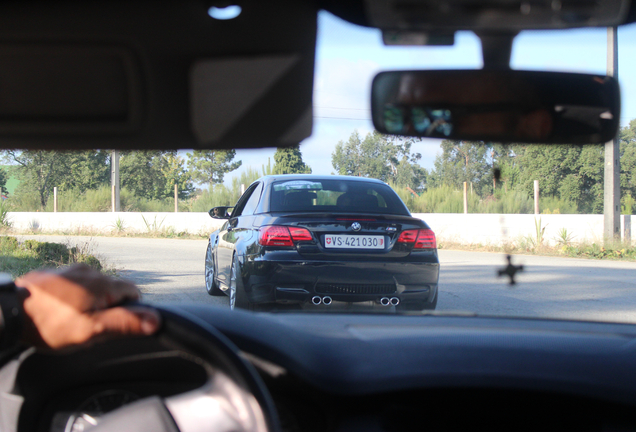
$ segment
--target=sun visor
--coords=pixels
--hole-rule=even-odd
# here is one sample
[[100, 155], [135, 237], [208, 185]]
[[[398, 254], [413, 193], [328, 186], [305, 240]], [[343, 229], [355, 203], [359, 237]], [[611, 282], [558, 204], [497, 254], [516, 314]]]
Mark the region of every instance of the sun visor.
[[278, 0], [265, 2], [252, 1], [236, 2], [232, 19], [210, 3], [196, 0], [173, 2], [140, 1], [132, 2], [102, 1], [84, 2], [3, 2], [0, 6], [0, 148], [62, 149], [100, 148], [117, 149], [238, 148], [295, 145], [310, 135], [312, 126], [312, 95], [317, 11], [310, 3]]

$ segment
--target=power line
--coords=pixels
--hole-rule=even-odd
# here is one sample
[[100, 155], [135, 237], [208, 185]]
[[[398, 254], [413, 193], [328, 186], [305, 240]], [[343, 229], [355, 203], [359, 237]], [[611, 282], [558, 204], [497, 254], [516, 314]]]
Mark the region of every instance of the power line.
[[320, 116], [313, 116], [313, 118], [326, 119], [348, 120], [365, 121], [371, 121], [371, 118], [350, 118], [340, 117]]
[[347, 110], [366, 111], [371, 111], [370, 109], [366, 108], [353, 108], [335, 107], [326, 107], [314, 106], [314, 108], [325, 109], [330, 109]]

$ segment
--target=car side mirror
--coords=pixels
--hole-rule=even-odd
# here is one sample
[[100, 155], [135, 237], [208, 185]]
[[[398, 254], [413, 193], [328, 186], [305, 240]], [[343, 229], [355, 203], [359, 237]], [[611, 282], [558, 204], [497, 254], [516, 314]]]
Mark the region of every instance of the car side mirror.
[[208, 213], [212, 219], [229, 219], [231, 216], [231, 211], [229, 211], [235, 207], [221, 206], [211, 208]]

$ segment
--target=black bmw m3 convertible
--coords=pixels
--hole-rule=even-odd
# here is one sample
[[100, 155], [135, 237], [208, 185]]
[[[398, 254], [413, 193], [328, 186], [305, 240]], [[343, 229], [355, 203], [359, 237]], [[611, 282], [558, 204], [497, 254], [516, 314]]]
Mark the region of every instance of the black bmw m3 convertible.
[[211, 295], [229, 295], [231, 308], [262, 309], [280, 305], [287, 307], [321, 308], [365, 302], [378, 308], [394, 308], [401, 311], [432, 309], [436, 308], [439, 265], [435, 234], [422, 220], [413, 217], [397, 194], [386, 184], [378, 180], [357, 177], [300, 175], [275, 175], [263, 177], [250, 185], [234, 207], [216, 207], [210, 210], [210, 217], [228, 219], [221, 227], [210, 235], [205, 264], [206, 288]]

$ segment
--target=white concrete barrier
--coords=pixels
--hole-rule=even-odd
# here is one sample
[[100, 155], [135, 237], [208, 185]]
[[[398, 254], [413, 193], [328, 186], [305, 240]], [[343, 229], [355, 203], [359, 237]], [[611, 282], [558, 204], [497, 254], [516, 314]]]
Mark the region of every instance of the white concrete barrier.
[[[506, 243], [517, 242], [526, 237], [536, 238], [536, 223], [540, 223], [540, 229], [545, 228], [543, 237], [546, 244], [556, 244], [562, 229], [566, 229], [573, 242], [601, 242], [603, 238], [603, 215], [564, 215], [500, 214], [428, 214], [416, 213], [412, 216], [423, 219], [433, 230], [440, 241], [447, 241], [465, 244], [501, 245]], [[210, 218], [205, 212], [162, 213], [114, 212], [57, 213], [45, 212], [10, 212], [9, 219], [15, 229], [19, 231], [39, 230], [44, 232], [79, 233], [112, 233], [118, 231], [118, 226], [123, 228], [125, 232], [143, 233], [151, 231], [197, 234], [206, 235], [222, 225], [224, 221]], [[636, 230], [627, 230], [631, 227], [630, 216], [622, 216], [623, 224], [623, 232], [627, 231], [632, 241], [636, 241]]]
[[[463, 244], [503, 245], [507, 243], [518, 242], [525, 238], [537, 239], [537, 224], [540, 229], [544, 229], [543, 236], [544, 243], [551, 245], [557, 244], [564, 228], [573, 243], [590, 242], [602, 243], [603, 238], [604, 220], [603, 215], [555, 214], [546, 215], [520, 214], [429, 214], [416, 213], [412, 215], [425, 221], [437, 235], [438, 239]], [[630, 225], [630, 216], [621, 216], [623, 239], [626, 231], [630, 241], [636, 240], [633, 230], [626, 230]]]
[[211, 232], [221, 225], [225, 221], [217, 219], [213, 219], [205, 212], [185, 212], [181, 213], [167, 212], [62, 212], [55, 213], [48, 212], [10, 212], [8, 216], [13, 228], [19, 231], [32, 231], [72, 233], [109, 233], [118, 232], [121, 227], [124, 232], [137, 233], [144, 233], [152, 231], [197, 234], [203, 234]]

